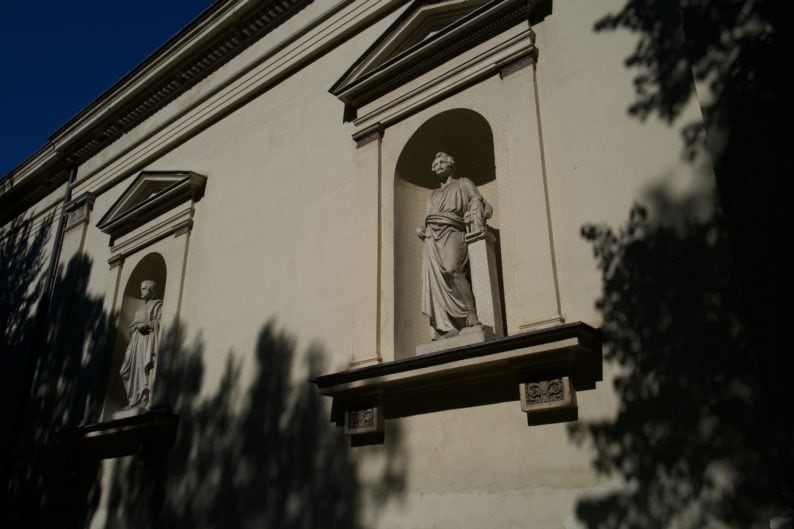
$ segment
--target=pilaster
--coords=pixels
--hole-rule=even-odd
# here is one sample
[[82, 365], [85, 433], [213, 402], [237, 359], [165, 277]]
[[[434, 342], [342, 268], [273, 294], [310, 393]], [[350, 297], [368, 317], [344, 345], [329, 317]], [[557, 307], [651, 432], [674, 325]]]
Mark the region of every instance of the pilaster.
[[357, 133], [353, 137], [357, 144], [356, 157], [356, 171], [354, 183], [354, 208], [355, 252], [353, 276], [354, 294], [351, 367], [360, 367], [380, 363], [379, 339], [380, 239], [380, 210], [381, 146], [383, 135], [383, 128], [379, 123]]

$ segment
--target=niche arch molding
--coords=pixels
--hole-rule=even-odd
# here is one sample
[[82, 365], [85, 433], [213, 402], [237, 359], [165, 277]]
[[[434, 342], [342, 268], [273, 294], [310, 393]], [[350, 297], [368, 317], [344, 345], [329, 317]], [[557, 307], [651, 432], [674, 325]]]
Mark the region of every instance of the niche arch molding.
[[[397, 159], [393, 176], [394, 188], [393, 197], [394, 291], [401, 294], [394, 296], [394, 359], [413, 357], [416, 346], [430, 339], [427, 318], [417, 310], [421, 302], [421, 288], [422, 244], [412, 228], [422, 226], [424, 222], [427, 197], [438, 185], [437, 179], [430, 169], [430, 163], [437, 152], [442, 151], [453, 156], [456, 160], [457, 174], [472, 181], [488, 203], [494, 207], [494, 216], [488, 220], [489, 231], [498, 233], [499, 225], [498, 183], [496, 179], [493, 133], [489, 121], [479, 113], [468, 108], [455, 108], [435, 114], [422, 123], [405, 143]], [[504, 334], [500, 328], [497, 335]]]

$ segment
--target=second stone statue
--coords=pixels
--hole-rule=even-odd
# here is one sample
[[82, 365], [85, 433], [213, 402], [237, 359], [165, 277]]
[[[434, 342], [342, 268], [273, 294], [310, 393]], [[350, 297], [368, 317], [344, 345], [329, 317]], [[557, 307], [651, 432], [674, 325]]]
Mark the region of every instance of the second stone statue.
[[162, 300], [157, 299], [157, 285], [155, 281], [146, 280], [141, 283], [141, 297], [144, 303], [135, 313], [134, 320], [129, 327], [129, 333], [130, 339], [122, 363], [120, 371], [128, 403], [126, 410], [138, 409], [145, 410], [149, 407], [155, 367], [157, 356]]

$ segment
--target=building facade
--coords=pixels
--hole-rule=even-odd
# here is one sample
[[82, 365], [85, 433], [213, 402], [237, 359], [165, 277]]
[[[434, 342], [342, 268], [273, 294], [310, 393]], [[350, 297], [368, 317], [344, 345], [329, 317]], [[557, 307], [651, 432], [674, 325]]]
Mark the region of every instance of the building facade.
[[[764, 527], [785, 509], [786, 496], [774, 471], [755, 489], [743, 489], [759, 431], [746, 400], [758, 387], [739, 358], [753, 357], [721, 220], [712, 150], [681, 142], [684, 125], [704, 128], [704, 100], [694, 96], [678, 108], [674, 125], [626, 111], [635, 99], [634, 74], [624, 63], [637, 44], [637, 34], [594, 30], [621, 2], [458, 0], [253, 1], [219, 1], [53, 135], [50, 143], [0, 182], [8, 420], [3, 446], [6, 518], [11, 526], [37, 519], [71, 527], [598, 527], [725, 527], [751, 512], [750, 526]], [[479, 231], [464, 216], [444, 217], [460, 234], [465, 276], [481, 323], [434, 340], [423, 305], [427, 242], [416, 232], [428, 223], [440, 180], [431, 167], [439, 151], [454, 157], [455, 177], [468, 180], [493, 212]]]

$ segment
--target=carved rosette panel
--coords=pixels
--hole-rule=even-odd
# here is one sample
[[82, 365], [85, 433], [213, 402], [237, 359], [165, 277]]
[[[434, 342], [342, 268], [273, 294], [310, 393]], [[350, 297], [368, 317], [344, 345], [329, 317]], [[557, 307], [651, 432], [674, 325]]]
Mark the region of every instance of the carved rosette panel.
[[546, 402], [561, 401], [565, 399], [565, 395], [563, 383], [561, 378], [556, 378], [551, 380], [527, 383], [524, 384], [525, 400], [529, 405], [532, 405]]
[[375, 427], [375, 416], [377, 412], [376, 409], [371, 408], [363, 410], [349, 412], [348, 428], [352, 430], [358, 430]]
[[576, 401], [575, 390], [568, 375], [541, 380], [528, 381], [520, 383], [520, 391], [522, 410], [528, 414], [539, 413], [547, 413], [554, 410], [560, 410], [576, 408]]
[[383, 432], [383, 420], [380, 407], [377, 404], [370, 407], [363, 407], [346, 411], [344, 429], [346, 435], [353, 435], [379, 433]]

